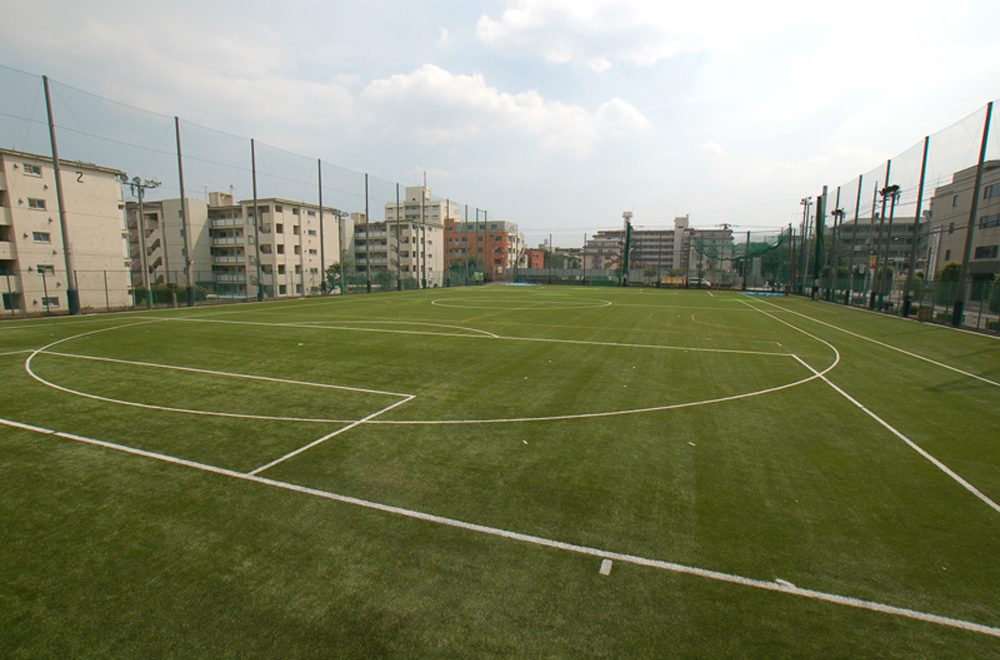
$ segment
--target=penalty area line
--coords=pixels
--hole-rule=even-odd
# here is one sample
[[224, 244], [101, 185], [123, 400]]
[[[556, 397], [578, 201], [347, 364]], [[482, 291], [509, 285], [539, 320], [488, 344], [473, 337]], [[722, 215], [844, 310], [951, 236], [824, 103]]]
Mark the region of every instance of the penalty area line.
[[87, 437], [53, 430], [0, 418], [0, 425], [21, 429], [186, 467], [205, 472], [368, 509], [505, 539], [592, 557], [639, 566], [767, 591], [919, 621], [989, 636], [1000, 639], [1000, 628], [979, 623], [842, 595], [797, 587], [788, 582], [767, 581], [727, 573], [564, 542], [533, 535], [510, 531], [334, 493], [267, 478]]
[[399, 406], [409, 402], [416, 398], [414, 394], [381, 409], [361, 419], [346, 425], [280, 457], [249, 472], [250, 475], [256, 475], [304, 452], [336, 436], [348, 431], [377, 417]]
[[1000, 506], [974, 486], [952, 470], [945, 464], [936, 458], [845, 391], [828, 379], [825, 375], [818, 372], [809, 364], [797, 356], [793, 356], [798, 362], [825, 382], [835, 391], [874, 420], [956, 482], [996, 512], [1000, 514]]

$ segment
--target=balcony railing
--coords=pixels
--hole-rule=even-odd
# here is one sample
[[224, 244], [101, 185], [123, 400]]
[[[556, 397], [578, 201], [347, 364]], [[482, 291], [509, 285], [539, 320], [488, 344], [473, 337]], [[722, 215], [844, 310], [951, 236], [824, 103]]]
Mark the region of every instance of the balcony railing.
[[232, 263], [243, 263], [247, 260], [245, 255], [215, 255], [212, 257], [213, 263], [227, 264]]

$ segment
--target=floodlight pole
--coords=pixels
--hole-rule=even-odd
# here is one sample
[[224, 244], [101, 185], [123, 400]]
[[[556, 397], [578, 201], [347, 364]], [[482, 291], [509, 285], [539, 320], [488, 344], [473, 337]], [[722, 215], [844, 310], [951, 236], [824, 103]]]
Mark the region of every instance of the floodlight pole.
[[[874, 271], [872, 275], [872, 288], [869, 295], [869, 309], [875, 310], [876, 300], [876, 293], [881, 279], [879, 276], [880, 258], [882, 237], [882, 229], [884, 225], [885, 217], [885, 212], [887, 200], [885, 192], [889, 189], [889, 185], [891, 172], [891, 159], [887, 161], [886, 167], [885, 182], [883, 188], [876, 194], [881, 194], [882, 198], [879, 221], [877, 240], [874, 244], [875, 260], [874, 267]], [[873, 212], [874, 210], [874, 199], [873, 201]]]
[[[258, 205], [255, 148], [255, 140], [251, 138], [252, 193], [253, 195], [252, 203], [253, 211], [254, 238], [257, 278], [257, 288], [256, 297], [258, 302], [264, 301], [264, 293], [262, 279], [262, 270], [260, 246], [261, 222]], [[274, 267], [276, 271], [276, 259]]]
[[321, 274], [321, 294], [326, 296], [328, 284], [327, 279], [325, 252], [324, 215], [324, 210], [322, 188], [322, 160], [317, 158], [317, 186], [319, 210], [319, 227]]

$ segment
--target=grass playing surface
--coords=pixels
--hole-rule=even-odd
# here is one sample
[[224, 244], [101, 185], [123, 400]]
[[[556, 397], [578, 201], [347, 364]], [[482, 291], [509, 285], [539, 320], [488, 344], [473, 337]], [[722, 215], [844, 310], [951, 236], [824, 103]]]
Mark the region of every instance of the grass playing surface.
[[804, 300], [724, 292], [556, 287], [482, 287], [0, 323], [0, 462], [3, 577], [0, 587], [0, 646], [15, 656], [92, 655], [615, 655], [772, 655], [986, 656], [1000, 653], [1000, 340]]

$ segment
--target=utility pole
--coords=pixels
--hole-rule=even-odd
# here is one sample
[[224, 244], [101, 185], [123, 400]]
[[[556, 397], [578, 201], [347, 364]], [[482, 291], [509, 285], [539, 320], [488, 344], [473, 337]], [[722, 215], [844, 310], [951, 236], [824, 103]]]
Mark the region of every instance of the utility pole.
[[794, 239], [792, 222], [788, 224], [788, 240], [789, 244], [788, 251], [787, 267], [785, 293], [787, 295], [791, 293], [791, 284], [793, 281], [794, 246]]
[[890, 199], [890, 208], [886, 236], [884, 252], [884, 256], [882, 260], [882, 268], [878, 275], [878, 285], [879, 295], [878, 300], [879, 306], [881, 309], [884, 296], [883, 291], [892, 281], [886, 283], [887, 271], [891, 264], [890, 253], [893, 240], [892, 231], [895, 205], [900, 195], [900, 188], [897, 184], [884, 187], [881, 192], [883, 199], [883, 208], [884, 206], [884, 199], [887, 195]]
[[825, 213], [828, 190], [827, 186], [823, 185], [821, 196], [818, 196], [816, 202], [814, 251], [812, 287], [811, 292], [811, 298], [815, 300], [818, 296], [819, 281], [821, 276], [821, 272], [822, 258], [824, 254], [825, 232]]
[[150, 280], [146, 249], [144, 215], [144, 194], [146, 189], [154, 189], [160, 187], [161, 182], [153, 179], [142, 180], [137, 175], [129, 183], [132, 193], [137, 197], [138, 203], [137, 210], [138, 214], [137, 225], [140, 241], [142, 276], [143, 285], [145, 289], [146, 304], [148, 309], [153, 308], [153, 297]]

